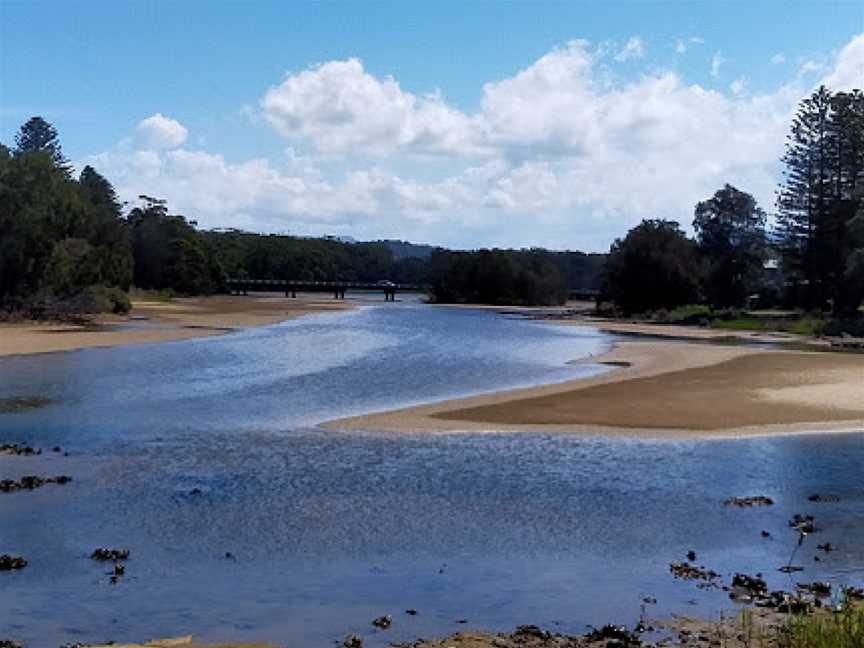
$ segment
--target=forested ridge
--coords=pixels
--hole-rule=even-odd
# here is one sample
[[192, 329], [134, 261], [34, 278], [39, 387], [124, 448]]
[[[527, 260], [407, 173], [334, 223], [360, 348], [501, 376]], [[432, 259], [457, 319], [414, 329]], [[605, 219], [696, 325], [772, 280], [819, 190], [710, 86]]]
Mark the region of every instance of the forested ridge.
[[781, 306], [857, 318], [864, 293], [864, 98], [860, 90], [835, 93], [821, 87], [802, 101], [791, 126], [782, 163], [785, 170], [771, 218], [749, 193], [728, 184], [694, 207], [692, 239], [674, 221], [662, 218], [645, 220], [611, 245], [608, 255], [539, 249], [458, 251], [398, 241], [355, 242], [228, 230], [203, 230], [158, 198], [142, 195], [134, 205], [121, 204], [109, 180], [88, 165], [76, 176], [62, 151], [56, 130], [42, 118], [34, 117], [21, 127], [13, 148], [0, 145], [0, 312], [35, 317], [128, 310], [130, 287], [191, 296], [225, 291], [227, 277], [245, 278], [375, 282], [383, 280], [425, 286], [432, 301], [536, 305], [563, 304], [571, 294], [598, 292], [598, 300], [622, 314], [640, 314], [698, 303], [712, 309], [740, 308], [746, 305]]

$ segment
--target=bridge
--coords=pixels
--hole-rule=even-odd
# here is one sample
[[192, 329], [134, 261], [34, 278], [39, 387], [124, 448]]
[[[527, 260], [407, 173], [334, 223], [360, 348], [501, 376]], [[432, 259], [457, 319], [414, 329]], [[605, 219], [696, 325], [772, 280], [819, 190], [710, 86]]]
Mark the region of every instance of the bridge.
[[246, 295], [250, 292], [283, 292], [286, 297], [296, 298], [298, 292], [332, 292], [335, 299], [344, 299], [347, 290], [357, 290], [383, 292], [385, 296], [385, 301], [395, 301], [396, 291], [416, 291], [421, 289], [419, 285], [409, 284], [397, 284], [390, 282], [371, 283], [367, 282], [321, 281], [295, 280], [262, 279], [228, 278], [226, 283], [231, 292], [238, 295]]

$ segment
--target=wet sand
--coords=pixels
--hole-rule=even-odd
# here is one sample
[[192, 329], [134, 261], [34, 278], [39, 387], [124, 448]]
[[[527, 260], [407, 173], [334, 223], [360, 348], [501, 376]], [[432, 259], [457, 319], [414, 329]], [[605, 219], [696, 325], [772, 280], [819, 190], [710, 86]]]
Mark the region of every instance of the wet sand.
[[326, 427], [390, 432], [525, 431], [549, 431], [636, 437], [719, 437], [864, 430], [864, 355], [835, 353], [764, 350], [747, 347], [653, 340], [620, 342], [609, 353], [579, 362], [610, 364], [611, 370], [598, 376], [561, 384], [509, 391], [329, 422]]
[[104, 316], [85, 326], [53, 323], [27, 322], [0, 325], [0, 356], [67, 351], [86, 348], [115, 346], [168, 341], [223, 334], [247, 327], [267, 325], [309, 314], [345, 310], [353, 307], [350, 302], [336, 301], [323, 296], [299, 296], [295, 299], [280, 297], [243, 296], [220, 296], [175, 299], [169, 302], [134, 301], [132, 311], [126, 317]]

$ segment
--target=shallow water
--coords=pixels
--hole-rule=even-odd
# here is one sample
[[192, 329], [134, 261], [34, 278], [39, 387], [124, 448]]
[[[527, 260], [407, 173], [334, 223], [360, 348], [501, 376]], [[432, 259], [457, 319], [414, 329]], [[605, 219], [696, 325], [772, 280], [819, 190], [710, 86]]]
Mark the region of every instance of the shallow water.
[[[604, 370], [567, 361], [603, 351], [612, 339], [587, 329], [508, 319], [488, 312], [397, 304], [313, 317], [216, 338], [134, 347], [0, 359], [0, 398], [48, 395], [53, 404], [37, 410], [0, 416], [0, 441], [23, 441], [46, 448], [60, 444], [71, 456], [0, 457], [0, 480], [28, 474], [71, 474], [73, 483], [0, 496], [0, 553], [23, 554], [32, 564], [20, 572], [0, 574], [0, 637], [24, 640], [31, 646], [54, 646], [67, 641], [129, 640], [194, 632], [205, 639], [268, 639], [300, 648], [326, 645], [351, 633], [363, 634], [370, 646], [445, 634], [466, 627], [506, 630], [529, 622], [566, 632], [584, 632], [586, 624], [636, 621], [643, 595], [659, 599], [647, 612], [657, 616], [673, 610], [712, 615], [731, 604], [722, 592], [705, 592], [670, 577], [667, 566], [693, 548], [701, 563], [727, 575], [731, 570], [763, 571], [776, 588], [791, 584], [776, 568], [785, 563], [797, 539], [786, 523], [793, 513], [814, 513], [825, 531], [808, 540], [794, 560], [808, 568], [796, 580], [864, 581], [864, 435], [719, 441], [653, 442], [541, 434], [383, 435], [322, 431], [314, 425], [328, 419], [499, 388], [559, 381]], [[110, 585], [105, 567], [86, 557], [97, 546], [128, 546], [132, 551], [124, 579]], [[728, 495], [766, 494], [778, 500], [773, 508], [740, 510], [720, 506]], [[370, 620], [391, 613], [395, 624], [386, 632], [373, 630]], [[816, 544], [828, 541], [840, 547], [815, 564]], [[809, 503], [812, 492], [842, 497], [839, 503]]]

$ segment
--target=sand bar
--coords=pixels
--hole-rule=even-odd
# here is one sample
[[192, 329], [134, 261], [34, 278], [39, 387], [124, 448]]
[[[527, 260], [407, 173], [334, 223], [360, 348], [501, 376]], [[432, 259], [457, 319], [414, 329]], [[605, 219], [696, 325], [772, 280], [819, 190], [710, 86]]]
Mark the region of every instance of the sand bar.
[[125, 317], [103, 316], [89, 326], [44, 322], [29, 322], [0, 324], [0, 356], [65, 351], [95, 347], [103, 347], [168, 341], [223, 334], [247, 327], [267, 325], [309, 314], [345, 310], [353, 307], [350, 302], [333, 300], [321, 295], [299, 295], [296, 299], [277, 297], [220, 295], [220, 296], [175, 299], [169, 302], [134, 301], [132, 311]]
[[553, 385], [514, 390], [329, 422], [326, 427], [387, 432], [553, 431], [587, 434], [660, 438], [716, 437], [850, 431], [864, 431], [864, 354], [769, 350], [740, 346], [724, 346], [693, 341], [620, 340], [609, 353], [580, 362], [618, 365], [613, 369], [595, 377]]

